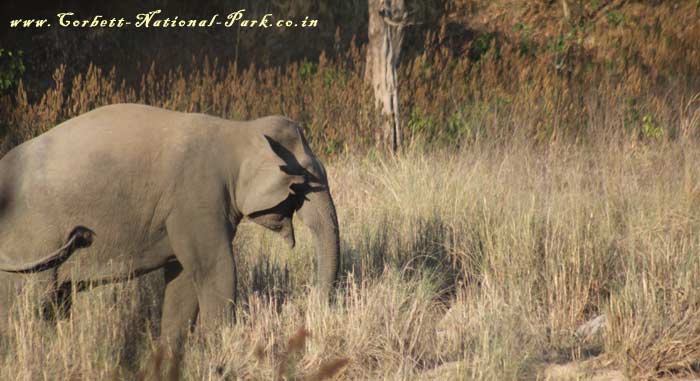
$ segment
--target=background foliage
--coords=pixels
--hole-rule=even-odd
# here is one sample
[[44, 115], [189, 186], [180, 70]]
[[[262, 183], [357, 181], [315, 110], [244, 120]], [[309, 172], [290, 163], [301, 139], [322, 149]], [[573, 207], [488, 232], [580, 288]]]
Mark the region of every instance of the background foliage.
[[[691, 133], [678, 119], [682, 108], [692, 106], [700, 85], [700, 37], [697, 2], [572, 2], [570, 19], [564, 19], [558, 2], [478, 1], [434, 2], [442, 12], [414, 11], [418, 25], [410, 28], [400, 72], [402, 118], [407, 126], [407, 140], [413, 143], [457, 146], [481, 139], [507, 140], [519, 135], [540, 144], [554, 139], [589, 140], [611, 135], [646, 140], [664, 140]], [[134, 41], [134, 31], [55, 29], [37, 34], [15, 30], [7, 33], [21, 36], [5, 52], [24, 50], [24, 56], [3, 61], [2, 124], [9, 127], [6, 148], [79, 113], [104, 104], [125, 101], [147, 103], [185, 111], [205, 112], [230, 118], [252, 118], [271, 113], [285, 114], [300, 121], [314, 140], [330, 154], [345, 150], [364, 150], [373, 145], [377, 121], [369, 91], [362, 81], [366, 19], [363, 1], [344, 2], [342, 7], [332, 7], [320, 2], [261, 3], [243, 1], [238, 8], [212, 2], [211, 12], [245, 8], [252, 14], [317, 15], [321, 28], [311, 31], [230, 30], [201, 32], [173, 31], [142, 33]], [[169, 8], [171, 14], [192, 14], [195, 8]], [[131, 7], [126, 3], [110, 11], [121, 14]], [[31, 37], [36, 42], [30, 49], [21, 42]], [[510, 115], [499, 120], [489, 119], [488, 115]], [[44, 52], [53, 46], [64, 55]]]

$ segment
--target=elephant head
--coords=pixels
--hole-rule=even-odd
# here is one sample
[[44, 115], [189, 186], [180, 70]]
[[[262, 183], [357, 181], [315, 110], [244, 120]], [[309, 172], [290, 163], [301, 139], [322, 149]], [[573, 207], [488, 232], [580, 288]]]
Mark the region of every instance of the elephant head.
[[339, 261], [339, 230], [335, 207], [330, 191], [327, 177], [324, 167], [311, 151], [300, 127], [293, 121], [280, 117], [267, 117], [251, 122], [255, 124], [254, 133], [246, 156], [242, 161], [235, 193], [238, 210], [255, 223], [280, 234], [292, 249], [295, 244], [293, 217], [294, 212], [311, 231], [315, 240], [317, 264], [317, 282], [322, 293], [329, 293], [337, 277]]

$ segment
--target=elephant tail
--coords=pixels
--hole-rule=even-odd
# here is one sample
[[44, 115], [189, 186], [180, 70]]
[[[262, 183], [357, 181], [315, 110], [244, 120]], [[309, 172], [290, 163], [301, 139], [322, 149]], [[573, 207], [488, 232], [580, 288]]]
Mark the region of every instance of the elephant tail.
[[62, 263], [72, 254], [75, 249], [90, 246], [95, 235], [94, 231], [82, 226], [77, 226], [71, 231], [65, 244], [51, 254], [39, 259], [28, 263], [18, 264], [12, 264], [4, 261], [0, 261], [0, 271], [15, 273], [32, 273], [44, 271], [56, 267]]

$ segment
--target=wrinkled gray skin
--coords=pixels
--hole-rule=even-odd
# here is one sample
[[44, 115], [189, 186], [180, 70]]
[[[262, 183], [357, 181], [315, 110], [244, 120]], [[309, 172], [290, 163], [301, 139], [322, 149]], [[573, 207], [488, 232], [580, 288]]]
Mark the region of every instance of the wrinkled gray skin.
[[80, 286], [114, 282], [164, 267], [166, 284], [161, 334], [169, 343], [179, 346], [182, 338], [194, 321], [206, 326], [230, 315], [235, 296], [236, 276], [231, 244], [238, 224], [245, 217], [278, 233], [293, 247], [295, 242], [291, 216], [295, 213], [314, 235], [318, 262], [318, 287], [327, 295], [336, 279], [339, 255], [338, 223], [324, 168], [310, 150], [297, 123], [283, 117], [273, 116], [246, 122], [231, 121], [201, 114], [188, 114], [135, 104], [119, 104], [99, 108], [70, 120], [15, 148], [0, 160], [0, 330], [6, 329], [10, 307], [25, 282], [34, 277], [48, 285], [61, 306], [68, 306], [71, 282]]

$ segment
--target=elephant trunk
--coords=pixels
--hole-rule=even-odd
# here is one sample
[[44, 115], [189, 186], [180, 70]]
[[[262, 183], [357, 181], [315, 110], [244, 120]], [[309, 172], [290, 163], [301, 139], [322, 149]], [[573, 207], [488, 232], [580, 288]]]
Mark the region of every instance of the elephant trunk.
[[307, 194], [307, 200], [298, 213], [303, 223], [311, 230], [315, 240], [317, 263], [317, 280], [319, 289], [322, 295], [329, 295], [334, 285], [337, 278], [340, 254], [339, 243], [339, 230], [335, 207], [328, 189], [320, 192], [315, 192]]

